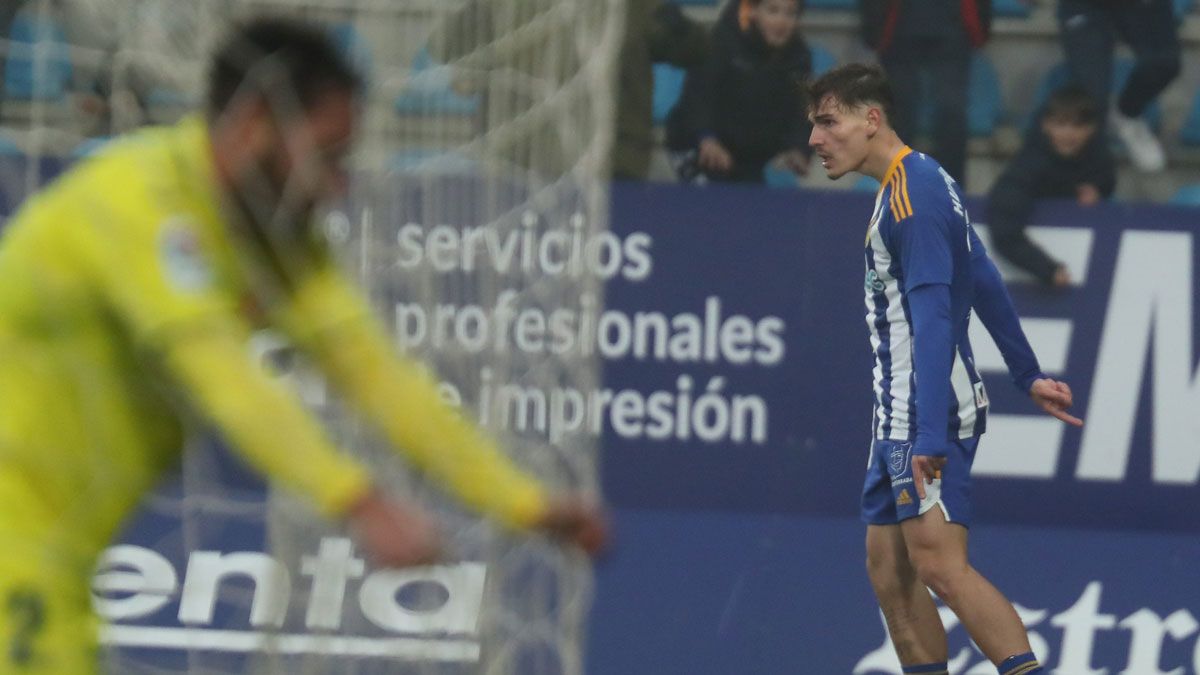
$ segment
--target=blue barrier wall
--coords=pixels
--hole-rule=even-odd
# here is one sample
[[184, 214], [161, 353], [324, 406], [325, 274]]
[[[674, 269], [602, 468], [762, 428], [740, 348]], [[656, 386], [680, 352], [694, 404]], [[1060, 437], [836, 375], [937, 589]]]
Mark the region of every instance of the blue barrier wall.
[[[595, 349], [606, 355], [603, 390], [575, 394], [602, 398], [604, 492], [614, 509], [618, 547], [600, 567], [587, 657], [592, 675], [710, 675], [800, 673], [898, 673], [862, 568], [863, 527], [857, 520], [857, 502], [870, 435], [870, 354], [863, 317], [861, 249], [870, 195], [624, 184], [614, 191], [612, 226], [617, 241], [604, 310], [597, 318]], [[1200, 670], [1200, 517], [1196, 487], [1200, 472], [1200, 387], [1196, 375], [1196, 212], [1168, 207], [1107, 205], [1087, 210], [1055, 203], [1037, 212], [1038, 236], [1070, 263], [1081, 284], [1060, 294], [1017, 283], [1011, 290], [1046, 370], [1070, 382], [1085, 430], [1068, 429], [1041, 415], [1010, 384], [996, 355], [977, 345], [994, 414], [977, 465], [974, 562], [1018, 604], [1042, 659], [1063, 674], [1193, 672]], [[948, 613], [953, 673], [993, 673]], [[252, 550], [257, 534], [214, 527], [202, 545], [223, 550]], [[144, 517], [131, 526], [130, 542], [163, 542], [171, 521]], [[169, 598], [156, 612], [138, 618], [139, 625], [174, 624], [178, 602]], [[564, 417], [546, 422], [564, 429], [578, 422]], [[171, 564], [183, 571], [181, 538]]]

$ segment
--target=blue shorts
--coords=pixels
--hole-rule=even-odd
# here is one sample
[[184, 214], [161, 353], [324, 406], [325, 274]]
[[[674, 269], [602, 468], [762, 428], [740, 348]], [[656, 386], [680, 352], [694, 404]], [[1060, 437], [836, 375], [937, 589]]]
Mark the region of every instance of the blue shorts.
[[919, 500], [913, 482], [911, 461], [912, 443], [905, 441], [873, 440], [863, 489], [861, 515], [864, 522], [875, 525], [895, 524], [925, 513], [936, 505], [941, 508], [947, 520], [969, 527], [972, 514], [970, 499], [970, 471], [978, 444], [978, 436], [950, 442], [947, 448], [947, 460], [941, 471], [941, 477], [925, 485], [926, 499]]

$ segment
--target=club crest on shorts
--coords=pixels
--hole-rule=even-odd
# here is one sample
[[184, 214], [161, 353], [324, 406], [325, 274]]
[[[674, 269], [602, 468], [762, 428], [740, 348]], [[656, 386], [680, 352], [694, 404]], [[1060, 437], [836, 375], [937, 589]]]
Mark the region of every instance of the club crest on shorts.
[[888, 467], [890, 474], [894, 477], [903, 474], [910, 464], [910, 459], [912, 443], [898, 443], [893, 445], [888, 457]]

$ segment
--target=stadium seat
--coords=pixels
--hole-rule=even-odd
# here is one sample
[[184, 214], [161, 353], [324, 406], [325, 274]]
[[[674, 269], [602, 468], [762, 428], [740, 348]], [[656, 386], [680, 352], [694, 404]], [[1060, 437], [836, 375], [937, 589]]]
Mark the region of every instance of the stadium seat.
[[[1037, 111], [1041, 109], [1051, 92], [1067, 83], [1068, 79], [1065, 63], [1058, 63], [1049, 70], [1044, 77], [1039, 87], [1031, 108], [1026, 114], [1023, 127], [1027, 129], [1033, 124]], [[1133, 59], [1126, 57], [1119, 57], [1115, 60], [1114, 67], [1112, 93], [1114, 97], [1122, 88], [1133, 70]], [[1146, 110], [1142, 116], [1150, 127], [1155, 130], [1159, 128], [1161, 120], [1161, 105], [1156, 99]]]
[[[968, 90], [968, 130], [971, 137], [987, 137], [992, 135], [1005, 116], [1005, 112], [999, 76], [995, 67], [984, 52], [975, 52], [971, 61]], [[930, 98], [926, 97], [919, 113], [919, 127], [922, 133], [931, 134], [934, 130], [934, 105]]]
[[329, 29], [330, 35], [334, 42], [365, 82], [370, 82], [373, 74], [373, 58], [368, 42], [351, 22], [343, 21], [331, 25]]
[[1190, 110], [1181, 130], [1180, 140], [1183, 144], [1191, 146], [1200, 146], [1200, 92], [1197, 92], [1193, 97]]
[[5, 64], [4, 81], [4, 94], [7, 99], [26, 101], [60, 101], [65, 99], [72, 77], [72, 64], [70, 60], [70, 49], [61, 26], [55, 18], [38, 13], [35, 8], [19, 12], [13, 20], [10, 32], [10, 54]]
[[1032, 3], [1024, 2], [1021, 0], [995, 0], [993, 7], [993, 12], [995, 16], [1003, 17], [1026, 18], [1030, 16]]
[[858, 7], [857, 0], [808, 0], [805, 4], [805, 9], [820, 9], [835, 10], [856, 11]]
[[660, 63], [654, 65], [653, 70], [654, 81], [653, 100], [653, 120], [656, 125], [664, 124], [668, 115], [677, 102], [682, 92], [683, 85], [686, 74], [686, 70], [668, 64]]
[[1193, 0], [1174, 0], [1174, 8], [1176, 16], [1182, 21], [1192, 10], [1193, 4]]
[[870, 176], [863, 175], [858, 178], [851, 188], [852, 191], [874, 192], [878, 191], [881, 182]]
[[819, 76], [830, 70], [837, 65], [837, 61], [833, 54], [826, 48], [818, 44], [809, 43], [809, 47], [811, 52], [812, 66], [812, 72], [813, 76]]
[[392, 156], [389, 168], [392, 172], [418, 174], [423, 176], [434, 175], [465, 175], [479, 172], [479, 164], [474, 160], [457, 152], [432, 149], [412, 149], [399, 152]]
[[435, 63], [427, 49], [423, 48], [415, 57], [411, 66], [412, 77], [394, 101], [394, 106], [397, 113], [404, 115], [440, 114], [445, 115], [472, 115], [479, 111], [480, 104], [480, 95], [464, 95], [455, 91], [452, 86], [454, 76], [452, 67]]
[[0, 134], [0, 157], [8, 158], [23, 157], [25, 153], [24, 149], [12, 138], [5, 134]]
[[1170, 201], [1171, 204], [1200, 207], [1200, 183], [1196, 183], [1183, 186], [1174, 194]]
[[74, 147], [70, 154], [70, 160], [76, 160], [90, 156], [96, 153], [113, 138], [106, 136], [101, 137], [93, 137], [85, 139]]

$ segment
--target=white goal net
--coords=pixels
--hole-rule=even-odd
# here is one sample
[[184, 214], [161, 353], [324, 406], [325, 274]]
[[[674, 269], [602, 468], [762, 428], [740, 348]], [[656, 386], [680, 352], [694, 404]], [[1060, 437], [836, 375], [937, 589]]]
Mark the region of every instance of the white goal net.
[[[607, 231], [607, 176], [613, 125], [615, 70], [626, 0], [31, 0], [3, 4], [4, 82], [0, 106], [0, 206], [7, 215], [28, 195], [120, 134], [144, 125], [171, 123], [201, 106], [209, 52], [232, 22], [264, 12], [305, 19], [325, 26], [369, 82], [348, 197], [320, 219], [344, 264], [355, 273], [400, 347], [435, 370], [445, 398], [489, 430], [518, 463], [556, 490], [596, 491], [596, 438], [582, 393], [597, 388], [594, 321], [603, 304], [600, 279], [615, 255]], [[513, 675], [581, 674], [592, 575], [585, 559], [535, 538], [510, 535], [466, 513], [415, 474], [282, 345], [265, 336], [255, 346], [295, 387], [342, 445], [366, 460], [387, 487], [436, 511], [450, 541], [453, 560], [433, 568], [382, 571], [367, 564], [344, 532], [290, 498], [262, 487], [216, 439], [194, 438], [179, 475], [151, 497], [106, 559], [106, 575], [96, 585], [97, 608], [107, 622], [105, 663], [113, 673], [381, 673]]]

